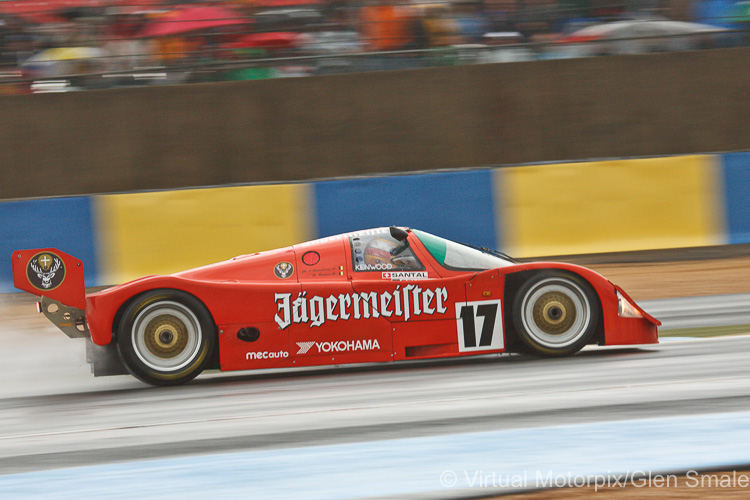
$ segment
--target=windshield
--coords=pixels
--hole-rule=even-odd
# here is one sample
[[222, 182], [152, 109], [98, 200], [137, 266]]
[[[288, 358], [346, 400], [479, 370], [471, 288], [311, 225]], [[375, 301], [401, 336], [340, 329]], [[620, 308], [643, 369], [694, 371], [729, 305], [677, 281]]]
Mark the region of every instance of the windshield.
[[448, 240], [417, 230], [411, 231], [416, 235], [435, 260], [442, 266], [448, 269], [455, 270], [485, 270], [509, 266], [514, 264], [512, 261], [490, 253]]

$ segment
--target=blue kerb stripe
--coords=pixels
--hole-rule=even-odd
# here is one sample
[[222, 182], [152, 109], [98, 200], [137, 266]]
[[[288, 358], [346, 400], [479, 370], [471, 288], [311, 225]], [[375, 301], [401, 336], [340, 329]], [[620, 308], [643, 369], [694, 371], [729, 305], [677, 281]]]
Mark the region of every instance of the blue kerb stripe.
[[327, 181], [315, 183], [314, 188], [319, 236], [327, 236], [366, 228], [397, 225], [417, 228], [450, 239], [474, 245], [494, 248], [500, 239], [496, 233], [492, 170], [471, 171], [449, 172]]
[[82, 260], [84, 264], [86, 284], [91, 285], [97, 284], [97, 266], [93, 227], [92, 202], [90, 197], [75, 197], [73, 198], [61, 198], [0, 202], [0, 293], [18, 291], [13, 287], [11, 258], [13, 250], [49, 247], [55, 247]]
[[493, 474], [505, 478], [500, 485], [511, 485], [507, 478], [521, 478], [525, 487], [554, 486], [553, 480], [627, 473], [709, 469], [750, 463], [750, 412], [739, 412], [619, 421], [424, 437], [274, 450], [227, 453], [120, 463], [16, 474], [0, 475], [0, 495], [4, 498], [35, 498], [181, 499], [225, 498], [304, 499], [338, 499], [437, 494], [449, 499], [452, 492], [463, 490], [477, 496], [491, 493], [492, 482], [483, 482], [481, 478]]

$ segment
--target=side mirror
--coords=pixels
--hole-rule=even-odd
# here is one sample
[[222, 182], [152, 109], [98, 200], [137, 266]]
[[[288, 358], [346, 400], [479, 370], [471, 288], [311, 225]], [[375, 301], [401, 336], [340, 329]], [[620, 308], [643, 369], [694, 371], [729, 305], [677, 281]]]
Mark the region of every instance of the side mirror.
[[408, 232], [395, 226], [390, 226], [390, 235], [397, 241], [401, 242], [399, 246], [395, 248], [391, 249], [390, 253], [392, 256], [396, 256], [400, 254], [406, 250], [409, 246], [407, 238], [408, 238]]
[[390, 234], [395, 240], [400, 241], [406, 241], [408, 237], [408, 232], [395, 226], [391, 226], [390, 229]]

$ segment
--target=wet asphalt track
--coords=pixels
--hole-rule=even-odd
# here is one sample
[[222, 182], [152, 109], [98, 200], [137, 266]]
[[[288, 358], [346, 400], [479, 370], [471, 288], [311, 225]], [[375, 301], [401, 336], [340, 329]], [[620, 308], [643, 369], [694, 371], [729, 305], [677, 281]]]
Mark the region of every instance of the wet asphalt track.
[[[45, 340], [41, 354], [38, 342], [2, 353], [4, 374], [10, 375], [8, 367], [16, 367], [15, 376], [4, 377], [0, 409], [0, 475], [65, 467], [213, 453], [278, 449], [405, 438], [669, 416], [685, 416], [750, 411], [750, 336], [699, 340], [673, 340], [660, 345], [634, 348], [590, 348], [571, 358], [547, 360], [521, 356], [487, 356], [481, 358], [349, 368], [268, 373], [210, 374], [179, 388], [150, 388], [127, 376], [93, 380], [86, 365], [67, 351], [84, 348], [44, 325], [41, 332], [22, 332]], [[18, 361], [25, 353], [41, 360], [40, 367]], [[28, 377], [17, 375], [25, 369]]]

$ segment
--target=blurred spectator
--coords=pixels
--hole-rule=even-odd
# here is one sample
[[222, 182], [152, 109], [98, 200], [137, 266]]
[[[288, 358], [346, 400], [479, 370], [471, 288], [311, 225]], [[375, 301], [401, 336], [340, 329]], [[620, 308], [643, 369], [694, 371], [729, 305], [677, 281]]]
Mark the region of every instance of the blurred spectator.
[[432, 47], [445, 47], [461, 43], [459, 24], [455, 20], [450, 9], [450, 4], [430, 4], [425, 6], [422, 21], [423, 30], [427, 46]]
[[558, 28], [561, 21], [561, 15], [557, 0], [526, 0], [519, 14], [517, 26], [519, 30], [526, 39], [533, 43], [548, 43], [554, 40], [559, 32]]
[[[352, 59], [347, 56], [361, 52], [363, 45], [359, 34], [355, 28], [355, 19], [352, 14], [354, 10], [338, 2], [329, 6], [320, 22], [310, 26], [304, 33], [299, 34], [298, 39], [301, 54], [312, 56], [327, 56], [316, 61], [314, 73], [318, 75], [343, 73], [353, 71], [355, 67]], [[342, 57], [329, 57], [337, 54]]]
[[519, 0], [485, 0], [485, 14], [487, 18], [488, 25], [488, 32], [497, 33], [518, 33], [519, 4]]
[[483, 11], [483, 5], [481, 0], [460, 0], [455, 3], [455, 18], [458, 24], [460, 34], [464, 43], [477, 43], [482, 41], [482, 37], [489, 29], [489, 24], [486, 16]]
[[154, 39], [156, 54], [161, 64], [175, 64], [179, 63], [198, 47], [189, 36], [172, 35], [156, 38]]
[[8, 66], [14, 62], [14, 58], [9, 48], [12, 29], [4, 20], [0, 19], [0, 67]]
[[395, 3], [391, 0], [374, 0], [360, 9], [360, 24], [364, 42], [369, 50], [376, 51], [386, 51], [410, 48], [416, 42], [415, 31], [418, 25], [415, 11], [409, 6], [402, 3]]
[[153, 50], [151, 40], [137, 37], [143, 26], [144, 20], [142, 15], [126, 13], [114, 10], [109, 17], [110, 22], [105, 35], [105, 40], [102, 46], [112, 57], [111, 67], [113, 71], [126, 71], [130, 69], [148, 66], [153, 63], [152, 58]]
[[[217, 79], [339, 73], [358, 70], [401, 69], [472, 62], [498, 62], [557, 57], [561, 39], [583, 28], [603, 23], [662, 15], [670, 19], [707, 23], [723, 28], [742, 29], [750, 23], [750, 5], [744, 14], [732, 8], [741, 3], [734, 0], [356, 0], [242, 0], [227, 2], [191, 0], [104, 0], [79, 8], [55, 7], [56, 3], [33, 0], [0, 1], [0, 83], [18, 81], [23, 73], [26, 89], [33, 74], [27, 69], [45, 49], [79, 47], [101, 50], [103, 55], [67, 65], [83, 72], [102, 66], [112, 74], [96, 79], [96, 86], [105, 80], [109, 85], [175, 83], [182, 81], [212, 81]], [[201, 24], [182, 29], [173, 17], [190, 9], [224, 13], [218, 18], [195, 20]], [[740, 35], [723, 35], [709, 38], [724, 45], [745, 42]], [[164, 28], [170, 24], [175, 29], [153, 31], [159, 24]], [[143, 67], [151, 67], [151, 76], [144, 76]], [[676, 44], [660, 50], [679, 50]], [[589, 41], [578, 42], [593, 47]], [[431, 49], [424, 52], [409, 49]]]

